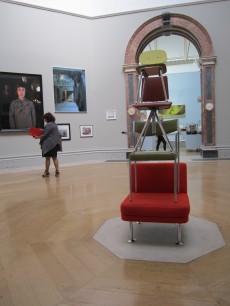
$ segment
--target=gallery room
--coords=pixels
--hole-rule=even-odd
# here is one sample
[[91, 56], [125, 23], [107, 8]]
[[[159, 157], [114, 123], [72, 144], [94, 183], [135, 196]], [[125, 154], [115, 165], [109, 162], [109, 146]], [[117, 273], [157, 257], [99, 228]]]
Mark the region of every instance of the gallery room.
[[[0, 0], [0, 30], [1, 48], [0, 71], [0, 242], [0, 266], [1, 274], [0, 305], [20, 306], [33, 305], [51, 306], [90, 305], [203, 305], [230, 305], [229, 205], [230, 111], [228, 78], [230, 45], [228, 39], [230, 0], [149, 1], [143, 0], [112, 1], [107, 0], [57, 1], [22, 1]], [[57, 152], [58, 166], [51, 157], [48, 174], [44, 176], [47, 166], [47, 158], [42, 156], [41, 140], [50, 123], [42, 116], [48, 113], [53, 114], [63, 150]], [[19, 107], [20, 93], [26, 103], [26, 118]], [[147, 84], [157, 84], [154, 92]], [[32, 132], [41, 133], [36, 138]]]

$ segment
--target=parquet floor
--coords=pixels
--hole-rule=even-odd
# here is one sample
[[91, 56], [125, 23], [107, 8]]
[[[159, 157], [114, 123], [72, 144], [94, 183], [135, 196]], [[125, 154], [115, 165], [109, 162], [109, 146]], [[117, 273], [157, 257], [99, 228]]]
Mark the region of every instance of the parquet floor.
[[128, 164], [124, 162], [109, 162], [61, 167], [61, 176], [55, 179], [53, 172], [50, 178], [43, 179], [39, 170], [0, 174], [0, 306], [153, 306], [230, 306], [230, 182], [230, 161], [209, 161], [188, 161], [188, 186], [191, 205], [191, 214], [215, 222], [219, 225], [226, 243], [225, 247], [187, 264], [173, 264], [119, 259], [92, 238], [95, 233], [107, 219], [119, 216], [119, 205], [129, 191], [128, 177]]

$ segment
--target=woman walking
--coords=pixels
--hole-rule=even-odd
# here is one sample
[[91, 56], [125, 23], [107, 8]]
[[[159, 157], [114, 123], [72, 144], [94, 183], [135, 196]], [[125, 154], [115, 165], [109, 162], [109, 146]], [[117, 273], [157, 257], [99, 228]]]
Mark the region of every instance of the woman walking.
[[55, 169], [55, 177], [59, 177], [60, 174], [59, 169], [59, 162], [57, 157], [57, 153], [58, 151], [62, 151], [62, 144], [57, 125], [55, 122], [55, 117], [50, 112], [46, 113], [42, 116], [42, 117], [46, 123], [45, 127], [44, 132], [41, 136], [35, 136], [35, 138], [40, 139], [40, 143], [42, 151], [42, 156], [45, 157], [45, 169], [44, 173], [41, 177], [49, 177], [50, 175], [49, 168], [50, 170], [51, 158], [52, 158]]

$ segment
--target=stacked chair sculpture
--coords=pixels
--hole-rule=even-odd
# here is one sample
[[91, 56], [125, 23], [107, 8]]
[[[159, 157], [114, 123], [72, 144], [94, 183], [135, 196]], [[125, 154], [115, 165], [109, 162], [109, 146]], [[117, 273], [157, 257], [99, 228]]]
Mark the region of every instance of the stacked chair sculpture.
[[[120, 207], [122, 220], [130, 222], [131, 242], [135, 241], [133, 229], [133, 222], [144, 222], [177, 223], [177, 244], [182, 245], [182, 239], [181, 224], [188, 222], [190, 207], [189, 198], [187, 192], [187, 167], [185, 163], [180, 163], [179, 156], [179, 139], [178, 124], [176, 119], [164, 121], [159, 120], [158, 110], [171, 108], [172, 102], [168, 101], [169, 96], [167, 76], [163, 76], [167, 71], [165, 63], [167, 56], [163, 50], [143, 52], [140, 56], [141, 65], [137, 66], [136, 71], [139, 77], [137, 100], [133, 105], [137, 110], [149, 110], [149, 115], [146, 122], [135, 122], [134, 132], [139, 134], [134, 150], [129, 154], [129, 160], [130, 194], [124, 199]], [[160, 151], [152, 150], [148, 151], [142, 150], [143, 144], [146, 136], [155, 136], [163, 135], [167, 144], [168, 150], [164, 151]], [[175, 134], [175, 145], [173, 147], [167, 135], [173, 131]]]

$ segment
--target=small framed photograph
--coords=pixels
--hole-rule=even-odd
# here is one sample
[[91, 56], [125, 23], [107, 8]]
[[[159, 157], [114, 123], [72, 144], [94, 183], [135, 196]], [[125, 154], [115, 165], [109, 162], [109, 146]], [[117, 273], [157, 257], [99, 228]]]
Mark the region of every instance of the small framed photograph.
[[93, 137], [93, 126], [91, 125], [81, 125], [80, 128], [80, 137], [82, 138], [89, 137]]
[[116, 110], [110, 110], [106, 111], [106, 119], [109, 120], [116, 120]]
[[57, 124], [59, 133], [63, 141], [64, 140], [71, 140], [70, 125], [71, 124]]

